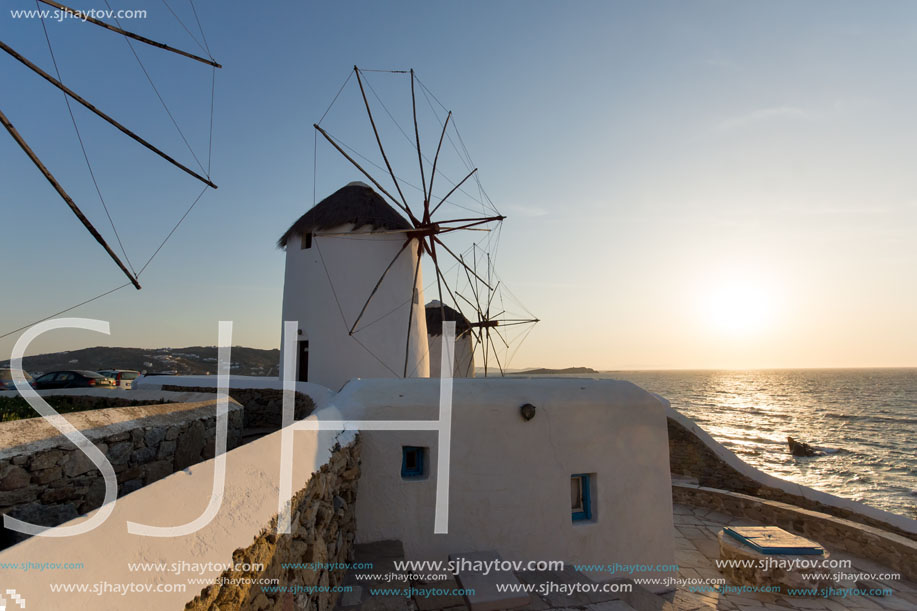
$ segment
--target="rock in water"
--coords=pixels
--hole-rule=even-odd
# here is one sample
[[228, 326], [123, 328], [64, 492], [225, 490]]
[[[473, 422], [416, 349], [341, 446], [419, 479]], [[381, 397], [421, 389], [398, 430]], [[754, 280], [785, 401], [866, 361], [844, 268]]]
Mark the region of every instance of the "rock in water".
[[822, 455], [822, 453], [815, 450], [808, 443], [797, 441], [789, 435], [787, 439], [790, 453], [794, 456], [801, 457], [809, 457]]

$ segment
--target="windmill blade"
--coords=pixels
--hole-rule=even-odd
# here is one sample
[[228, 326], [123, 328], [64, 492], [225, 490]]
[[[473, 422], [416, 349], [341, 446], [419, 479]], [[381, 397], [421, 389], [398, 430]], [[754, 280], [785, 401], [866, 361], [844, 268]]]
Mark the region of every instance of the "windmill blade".
[[421, 176], [425, 207], [428, 205], [429, 199], [426, 185], [426, 181], [423, 164], [423, 158], [420, 140], [416, 105], [415, 88], [414, 84], [415, 78], [413, 67], [410, 71], [411, 81], [411, 93], [413, 120], [415, 132], [416, 145]]
[[494, 331], [501, 340], [508, 350], [510, 348], [509, 344], [500, 332], [498, 327], [493, 327]]
[[409, 239], [404, 243], [395, 256], [390, 262], [383, 272], [367, 299], [349, 332], [351, 336], [354, 334], [357, 326], [365, 312], [371, 301], [379, 289], [385, 277], [394, 264], [410, 243], [413, 241]]
[[433, 209], [430, 213], [431, 217], [455, 191], [461, 187], [471, 176], [475, 174], [479, 170], [476, 168], [469, 173], [446, 194], [441, 200]]
[[[452, 111], [449, 111], [445, 120], [442, 131], [434, 158], [429, 187], [429, 193], [433, 193], [433, 184], [436, 173], [436, 167], [438, 162], [439, 156], [446, 130], [452, 115]], [[427, 201], [425, 207], [424, 216], [425, 220], [429, 220], [429, 201]]]
[[447, 223], [469, 222], [474, 221], [482, 221], [486, 222], [499, 221], [501, 222], [507, 218], [502, 215], [495, 215], [488, 217], [480, 217], [464, 218], [444, 220], [436, 222], [440, 225]]
[[220, 64], [211, 59], [207, 59], [142, 36], [104, 22], [94, 18], [89, 14], [83, 12], [69, 7], [52, 0], [37, 0], [43, 3], [52, 6], [65, 13], [69, 14], [82, 21], [88, 22], [124, 36], [151, 46], [174, 53], [217, 68], [223, 68]]
[[405, 353], [404, 370], [403, 377], [407, 377], [410, 350], [411, 330], [416, 297], [417, 295], [417, 280], [419, 273], [421, 261], [421, 253], [418, 251], [417, 262], [414, 272], [412, 286], [412, 297], [409, 306], [409, 313], [407, 331], [406, 336]]
[[118, 266], [137, 290], [142, 289], [137, 277], [128, 270], [120, 259], [52, 174], [33, 151], [8, 119], [4, 113], [0, 110], [0, 121], [30, 159], [57, 192], [78, 219]]
[[382, 157], [405, 207], [410, 215], [409, 207], [406, 199], [403, 193], [386, 154], [377, 128], [372, 113], [365, 91], [358, 66], [354, 66], [354, 70], [368, 116]]
[[[436, 278], [440, 309], [440, 320], [443, 324], [446, 320], [445, 306], [443, 302], [442, 291], [442, 284], [441, 275], [437, 273]], [[434, 264], [438, 270], [438, 262], [435, 253], [435, 244], [431, 244], [431, 249], [430, 247], [431, 254]]]
[[[450, 249], [437, 237], [434, 235], [431, 236], [432, 240], [439, 244], [461, 265], [465, 265], [462, 259], [458, 256]], [[485, 281], [473, 271], [470, 272], [489, 289], [491, 288], [489, 284]]]
[[391, 195], [385, 188], [381, 186], [377, 180], [371, 175], [358, 163], [344, 151], [326, 131], [317, 124], [313, 124], [313, 127], [345, 158], [369, 180], [398, 207], [404, 211], [413, 219], [413, 216], [408, 208]]
[[[471, 279], [471, 277], [469, 273], [467, 264], [464, 263], [464, 258], [462, 255], [461, 259], [463, 264], [460, 268], [464, 271], [470, 287], [475, 298], [476, 305], [472, 303], [472, 307], [477, 311], [480, 312], [480, 300], [476, 285]], [[473, 245], [473, 249], [474, 247], [477, 245]]]
[[84, 98], [13, 49], [0, 39], [0, 48], [14, 58], [63, 92], [70, 97], [132, 139], [173, 165], [214, 189], [219, 188], [210, 179], [203, 176], [179, 162], [141, 137], [107, 114], [98, 109]]
[[498, 281], [493, 290], [489, 298], [487, 306], [487, 311], [489, 312], [494, 298], [497, 294], [497, 290], [500, 286], [502, 282], [498, 280]]
[[501, 377], [505, 377], [505, 373], [503, 367], [496, 349], [493, 344], [493, 340], [490, 337], [489, 329], [487, 334], [490, 345], [493, 352], [494, 358], [496, 360], [498, 368], [500, 372]]
[[498, 320], [498, 321], [502, 327], [523, 325], [526, 324], [536, 324], [541, 321], [538, 319], [529, 319], [527, 320]]
[[422, 241], [424, 247], [433, 259], [435, 272], [442, 282], [451, 298], [456, 310], [460, 312], [460, 307], [454, 293], [449, 286], [443, 273], [442, 272], [438, 263], [435, 259], [435, 254], [427, 244], [426, 241]]
[[[467, 230], [484, 231], [489, 232], [491, 228], [477, 228], [477, 225], [493, 222], [499, 219], [493, 218], [483, 218], [475, 222], [469, 223], [465, 225], [457, 227], [448, 227], [437, 232], [441, 234], [462, 230]], [[442, 226], [443, 222], [438, 222], [437, 225]]]
[[473, 308], [476, 309], [476, 305], [469, 300], [463, 295], [459, 292], [455, 293]]

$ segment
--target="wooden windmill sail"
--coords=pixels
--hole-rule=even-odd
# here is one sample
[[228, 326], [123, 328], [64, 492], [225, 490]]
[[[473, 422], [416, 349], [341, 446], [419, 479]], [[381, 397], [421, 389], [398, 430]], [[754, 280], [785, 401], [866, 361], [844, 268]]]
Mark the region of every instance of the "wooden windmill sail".
[[[180, 162], [99, 108], [72, 88], [63, 83], [42, 15], [42, 23], [56, 74], [51, 75], [4, 41], [0, 40], [0, 49], [34, 73], [64, 93], [69, 108], [71, 99], [150, 151], [199, 181], [211, 189], [217, 188], [206, 171], [201, 167], [200, 173]], [[143, 269], [134, 270], [121, 244], [125, 261], [116, 253], [23, 136], [15, 127], [12, 121], [0, 109], [0, 122], [18, 145], [47, 180], [76, 217], [115, 263], [136, 289], [140, 290], [139, 276]], [[140, 35], [100, 20], [87, 13], [52, 0], [37, 0], [85, 23], [91, 24], [122, 36], [129, 41], [133, 40], [210, 66], [214, 69], [223, 67], [212, 58], [205, 58]], [[78, 135], [79, 131], [71, 109], [70, 113]], [[112, 221], [112, 227], [117, 237], [117, 231]], [[84, 154], [88, 165], [89, 161], [84, 148]]]
[[[475, 339], [475, 354], [480, 355], [480, 362], [486, 378], [494, 370], [503, 376], [510, 361], [533, 328], [540, 320], [525, 308], [515, 297], [495, 271], [492, 253], [473, 244], [469, 259], [474, 275], [465, 273], [466, 284], [454, 291], [466, 307], [468, 322], [468, 331]], [[478, 281], [483, 276], [487, 282]]]
[[[454, 146], [460, 135], [452, 136], [449, 131], [455, 129], [452, 111], [447, 111], [441, 125], [432, 158], [426, 153], [432, 147], [421, 144], [425, 141], [418, 122], [418, 89], [423, 88], [423, 96], [429, 94], [412, 70], [385, 72], [408, 77], [410, 90], [413, 139], [402, 128], [368, 82], [364, 71], [355, 66], [341, 92], [354, 78], [381, 163], [374, 163], [365, 153], [349, 146], [322, 125], [322, 120], [314, 124], [315, 132], [325, 141], [403, 215], [407, 227], [386, 229], [381, 231], [400, 236], [403, 243], [367, 294], [356, 316], [346, 321], [351, 336], [358, 336], [371, 322], [366, 321], [365, 314], [385, 284], [390, 271], [405, 251], [412, 250], [416, 255], [414, 274], [415, 286], [421, 272], [421, 260], [427, 260], [433, 269], [436, 291], [443, 310], [441, 319], [445, 319], [445, 303], [457, 309], [461, 308], [459, 299], [446, 279], [446, 271], [457, 266], [483, 286], [491, 288], [487, 280], [470, 267], [449, 243], [460, 232], [489, 231], [505, 219], [489, 201], [478, 210], [451, 204], [459, 193], [468, 193], [463, 187], [477, 182], [477, 168], [470, 168], [457, 180], [449, 179], [440, 166], [445, 141]], [[413, 150], [419, 173], [419, 187], [396, 172], [380, 132], [377, 117], [369, 98], [368, 89], [377, 99], [385, 114], [394, 121], [404, 137], [413, 140]], [[415, 328], [415, 308], [409, 308], [406, 323], [404, 359], [401, 375], [410, 376], [409, 347], [414, 339], [411, 334]], [[409, 197], [406, 185], [419, 192], [417, 197]], [[336, 232], [318, 232], [317, 236], [328, 237], [335, 236]], [[405, 300], [417, 302], [415, 295], [404, 295]], [[443, 181], [448, 181], [448, 187], [435, 190]], [[338, 234], [344, 239], [350, 234], [349, 230]], [[375, 174], [369, 170], [370, 164], [377, 169]]]

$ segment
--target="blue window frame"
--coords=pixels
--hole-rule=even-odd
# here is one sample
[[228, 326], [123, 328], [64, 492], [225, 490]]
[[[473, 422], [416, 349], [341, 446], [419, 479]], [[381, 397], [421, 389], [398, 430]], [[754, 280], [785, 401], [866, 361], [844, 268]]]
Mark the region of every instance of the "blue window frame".
[[592, 504], [591, 500], [592, 476], [589, 474], [575, 474], [571, 476], [571, 504], [572, 518], [573, 522], [585, 521], [592, 520]]
[[414, 446], [402, 446], [402, 463], [401, 474], [403, 479], [411, 479], [422, 478], [426, 475], [425, 468], [426, 448]]

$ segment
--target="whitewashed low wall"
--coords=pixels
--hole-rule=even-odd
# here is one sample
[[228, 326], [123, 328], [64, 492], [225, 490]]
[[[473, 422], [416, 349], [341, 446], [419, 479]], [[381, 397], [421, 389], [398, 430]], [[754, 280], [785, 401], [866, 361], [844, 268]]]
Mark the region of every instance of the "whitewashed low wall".
[[[193, 534], [166, 538], [148, 537], [127, 533], [126, 521], [157, 526], [173, 526], [187, 523], [202, 514], [211, 497], [215, 461], [211, 459], [175, 473], [118, 500], [113, 512], [101, 526], [86, 534], [65, 538], [33, 537], [0, 553], [0, 563], [38, 562], [59, 563], [81, 563], [84, 568], [76, 570], [4, 570], [3, 589], [14, 589], [26, 600], [28, 609], [156, 610], [181, 608], [202, 589], [203, 585], [187, 583], [189, 578], [218, 578], [231, 560], [235, 550], [249, 546], [278, 512], [282, 432], [279, 431], [233, 450], [226, 455], [226, 486], [221, 509], [211, 522]], [[355, 433], [295, 432], [292, 461], [293, 492], [303, 489], [317, 470], [328, 461], [336, 443], [347, 444], [354, 440]], [[168, 592], [92, 593], [92, 588], [106, 587], [134, 584], [133, 588], [185, 587]], [[86, 584], [90, 591], [85, 593], [54, 593], [49, 585], [60, 584]], [[129, 563], [165, 563], [167, 570], [130, 570]], [[195, 569], [178, 574], [171, 567], [184, 563], [199, 563]], [[69, 526], [85, 521], [85, 516], [63, 524]]]
[[[437, 433], [430, 431], [381, 431], [361, 428], [363, 468], [357, 504], [357, 543], [394, 538], [403, 541], [407, 559], [446, 559], [450, 553], [495, 550], [508, 560], [562, 560], [573, 563], [674, 564], [671, 486], [664, 406], [655, 397], [628, 382], [608, 380], [553, 379], [455, 379], [454, 384], [448, 534], [434, 534], [434, 512], [438, 450]], [[329, 405], [313, 414], [319, 419], [430, 420], [438, 418], [439, 379], [420, 380], [358, 380], [350, 382]], [[572, 522], [570, 480], [573, 474], [594, 473], [595, 519], [588, 523]], [[401, 478], [402, 446], [428, 447], [428, 476], [420, 481]], [[535, 418], [526, 422], [519, 413], [524, 403], [536, 405]]]
[[[134, 381], [134, 390], [160, 389], [164, 386], [182, 386], [191, 388], [200, 387], [211, 387], [215, 389], [217, 384], [217, 376], [196, 375], [198, 376], [142, 376]], [[230, 375], [229, 387], [237, 389], [264, 389], [283, 390], [283, 384], [279, 377], [245, 376]], [[310, 397], [319, 408], [337, 393], [328, 388], [319, 384], [297, 381], [295, 391]]]

